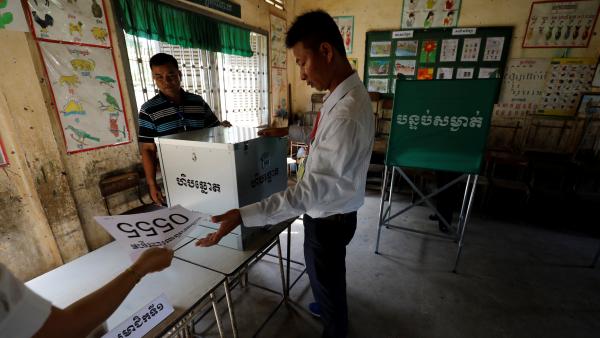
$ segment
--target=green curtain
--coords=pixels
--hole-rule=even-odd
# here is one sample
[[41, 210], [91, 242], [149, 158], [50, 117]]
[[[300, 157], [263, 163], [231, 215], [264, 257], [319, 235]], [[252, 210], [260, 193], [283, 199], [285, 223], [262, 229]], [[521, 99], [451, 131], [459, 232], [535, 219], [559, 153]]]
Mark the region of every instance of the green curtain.
[[224, 23], [219, 23], [219, 33], [221, 48], [220, 52], [224, 53], [242, 56], [252, 56], [253, 53], [250, 47], [250, 32], [247, 30], [239, 27]]
[[156, 0], [118, 0], [118, 7], [119, 15], [122, 25], [127, 33], [141, 37], [165, 42], [170, 44], [242, 56], [253, 56], [250, 44], [250, 31], [246, 29], [221, 22], [203, 15], [183, 10], [160, 2]]

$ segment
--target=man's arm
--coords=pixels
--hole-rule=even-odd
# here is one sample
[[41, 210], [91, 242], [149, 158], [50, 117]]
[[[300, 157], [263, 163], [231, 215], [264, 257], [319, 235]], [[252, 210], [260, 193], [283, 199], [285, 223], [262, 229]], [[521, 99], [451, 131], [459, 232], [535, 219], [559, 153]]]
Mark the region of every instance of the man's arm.
[[145, 251], [134, 264], [103, 287], [74, 303], [63, 310], [53, 307], [49, 317], [34, 337], [84, 337], [97, 327], [113, 313], [141, 278], [149, 273], [163, 270], [170, 265], [173, 257], [173, 251], [165, 248], [152, 248]]
[[220, 224], [219, 230], [195, 242], [199, 246], [209, 246], [217, 244], [221, 239], [243, 221], [244, 225], [250, 227], [276, 223], [301, 214], [313, 208], [323, 208], [334, 210], [342, 207], [352, 198], [360, 185], [358, 178], [348, 174], [358, 170], [349, 170], [359, 166], [368, 166], [368, 160], [371, 150], [367, 145], [372, 144], [367, 140], [362, 140], [355, 135], [360, 135], [358, 122], [347, 119], [338, 119], [335, 123], [331, 124], [327, 133], [337, 137], [331, 137], [323, 141], [312, 149], [310, 167], [306, 170], [303, 178], [295, 185], [281, 192], [276, 193], [259, 202], [245, 206], [240, 209], [231, 209], [224, 214], [212, 217], [212, 221]]
[[164, 198], [156, 181], [157, 155], [157, 146], [153, 143], [140, 143], [141, 147], [142, 163], [147, 183], [149, 188], [149, 192], [151, 197], [155, 204], [159, 205], [163, 205], [165, 202]]
[[280, 137], [287, 136], [289, 132], [289, 127], [283, 127], [277, 128], [273, 127], [269, 127], [258, 131], [258, 135], [260, 136], [273, 137]]

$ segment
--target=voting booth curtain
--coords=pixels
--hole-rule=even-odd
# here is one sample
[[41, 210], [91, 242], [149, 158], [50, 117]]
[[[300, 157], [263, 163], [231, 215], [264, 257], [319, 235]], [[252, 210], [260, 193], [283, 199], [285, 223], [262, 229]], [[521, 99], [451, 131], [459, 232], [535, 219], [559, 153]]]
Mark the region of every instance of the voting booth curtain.
[[135, 0], [118, 0], [119, 19], [125, 31], [129, 34], [144, 38], [161, 41], [174, 45], [241, 56], [253, 56], [250, 43], [250, 30], [216, 20], [206, 16], [174, 7], [156, 0], [139, 1]]

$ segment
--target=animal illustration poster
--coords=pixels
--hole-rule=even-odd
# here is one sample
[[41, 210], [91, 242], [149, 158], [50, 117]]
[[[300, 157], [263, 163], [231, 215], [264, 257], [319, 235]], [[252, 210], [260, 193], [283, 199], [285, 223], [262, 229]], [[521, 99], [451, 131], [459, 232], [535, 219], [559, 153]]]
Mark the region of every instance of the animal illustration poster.
[[550, 48], [571, 47], [588, 47], [597, 18], [600, 2], [596, 0], [585, 0], [583, 1], [556, 1], [532, 2], [530, 14], [522, 46], [527, 47]]
[[403, 9], [401, 23], [401, 28], [423, 28], [446, 27], [453, 27], [457, 26], [460, 9], [461, 0], [405, 0], [403, 3]]
[[39, 41], [64, 136], [67, 148], [69, 153], [129, 142], [130, 136], [115, 68], [110, 49]]
[[339, 16], [333, 18], [337, 25], [340, 31], [341, 36], [344, 43], [346, 54], [352, 54], [353, 44], [354, 16]]
[[590, 90], [595, 67], [595, 60], [590, 58], [553, 58], [550, 63], [546, 76], [546, 81], [543, 95], [537, 110], [537, 114], [550, 115], [574, 115], [582, 93]]
[[110, 47], [111, 45], [105, 13], [103, 0], [28, 0], [29, 10], [31, 17], [36, 38], [41, 39], [87, 44]]
[[29, 30], [23, 9], [20, 0], [0, 0], [0, 30], [4, 29], [9, 30], [15, 31], [28, 32]]
[[286, 23], [285, 19], [279, 17], [271, 14], [270, 17], [270, 24], [271, 56], [271, 67], [278, 68], [286, 68], [287, 50], [285, 45]]

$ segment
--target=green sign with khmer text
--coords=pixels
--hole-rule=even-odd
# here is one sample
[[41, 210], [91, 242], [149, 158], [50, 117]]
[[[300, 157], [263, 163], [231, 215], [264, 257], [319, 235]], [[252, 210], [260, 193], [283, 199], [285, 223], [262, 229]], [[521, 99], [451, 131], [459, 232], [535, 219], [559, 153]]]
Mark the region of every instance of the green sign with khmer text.
[[501, 79], [478, 79], [462, 80], [433, 80], [429, 81], [397, 80], [389, 140], [386, 157], [386, 164], [394, 166], [440, 170], [474, 174], [479, 174], [491, 121], [493, 107], [499, 92]]

